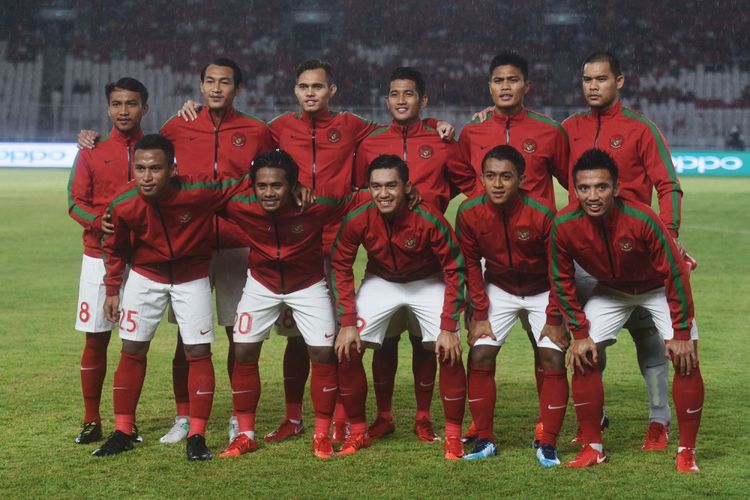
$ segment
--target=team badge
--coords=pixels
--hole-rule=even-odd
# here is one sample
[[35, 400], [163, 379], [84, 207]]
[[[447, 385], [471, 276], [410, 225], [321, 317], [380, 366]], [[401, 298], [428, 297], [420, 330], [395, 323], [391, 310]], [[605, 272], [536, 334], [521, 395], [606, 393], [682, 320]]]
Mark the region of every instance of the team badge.
[[179, 222], [183, 224], [187, 224], [192, 219], [192, 215], [190, 212], [186, 212], [179, 216]]
[[412, 249], [416, 247], [417, 243], [417, 238], [413, 237], [409, 237], [411, 238], [407, 238], [404, 242], [404, 246], [408, 249]]
[[626, 238], [621, 238], [618, 243], [620, 248], [623, 252], [630, 252], [633, 248], [633, 241], [630, 240]]
[[241, 147], [245, 145], [246, 141], [246, 136], [241, 133], [237, 133], [232, 136], [232, 144], [237, 147]]
[[301, 224], [293, 224], [291, 227], [291, 229], [292, 233], [297, 234], [301, 233], [303, 230], [303, 225]]
[[419, 150], [419, 154], [421, 158], [426, 159], [430, 159], [433, 155], [433, 150], [431, 146], [427, 145], [422, 145]]
[[341, 139], [341, 132], [337, 129], [333, 128], [329, 130], [328, 129], [327, 135], [328, 141], [331, 143], [336, 143], [340, 141]]
[[613, 149], [617, 149], [621, 147], [622, 146], [624, 142], [624, 138], [623, 136], [618, 134], [619, 135], [612, 136], [610, 140], [610, 145]]
[[520, 227], [516, 229], [518, 240], [522, 241], [526, 241], [530, 239], [531, 237], [531, 232], [529, 228], [524, 227]]
[[537, 147], [537, 142], [532, 139], [527, 139], [523, 141], [522, 147], [525, 153], [530, 154], [534, 153], [536, 151]]

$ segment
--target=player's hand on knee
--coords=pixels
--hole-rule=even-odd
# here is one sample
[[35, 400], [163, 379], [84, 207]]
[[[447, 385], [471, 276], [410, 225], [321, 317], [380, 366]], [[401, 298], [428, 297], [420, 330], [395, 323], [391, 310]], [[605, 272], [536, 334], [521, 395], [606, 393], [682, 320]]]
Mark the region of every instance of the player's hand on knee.
[[692, 340], [679, 340], [671, 339], [667, 344], [667, 349], [671, 355], [673, 361], [673, 365], [676, 371], [683, 375], [690, 375], [693, 368], [697, 366], [698, 361]]
[[176, 114], [180, 117], [186, 122], [193, 121], [197, 119], [198, 113], [202, 107], [202, 105], [192, 100], [187, 100]]
[[461, 357], [462, 349], [459, 336], [456, 332], [450, 332], [442, 329], [435, 343], [435, 352], [440, 362], [448, 362], [452, 365], [460, 361]]
[[103, 307], [104, 311], [105, 318], [109, 321], [115, 323], [119, 323], [120, 304], [120, 300], [119, 296], [107, 296]]
[[94, 130], [82, 129], [77, 136], [77, 146], [79, 150], [88, 149], [94, 149], [96, 140], [99, 134]]
[[[587, 337], [583, 339], [574, 339], [568, 351], [566, 365], [574, 370], [579, 370], [582, 374], [586, 366], [592, 367], [598, 360], [598, 354], [596, 345], [590, 337]], [[591, 360], [587, 357], [591, 352]]]
[[483, 337], [492, 338], [490, 339], [497, 340], [493, 333], [490, 322], [487, 320], [472, 320], [469, 322], [468, 337], [467, 341], [470, 346], [474, 346], [476, 341]]
[[352, 345], [356, 348], [357, 352], [361, 352], [362, 345], [360, 336], [357, 330], [356, 326], [348, 326], [342, 327], [336, 338], [335, 347], [336, 354], [339, 362], [350, 361], [352, 356], [350, 356]]
[[563, 350], [563, 351], [569, 347], [570, 343], [569, 334], [563, 325], [555, 325], [545, 324], [540, 335], [540, 340], [545, 337], [549, 338], [556, 346]]
[[438, 120], [436, 125], [436, 129], [438, 133], [440, 138], [445, 141], [449, 141], [453, 139], [455, 135], [455, 127], [451, 123], [442, 120]]

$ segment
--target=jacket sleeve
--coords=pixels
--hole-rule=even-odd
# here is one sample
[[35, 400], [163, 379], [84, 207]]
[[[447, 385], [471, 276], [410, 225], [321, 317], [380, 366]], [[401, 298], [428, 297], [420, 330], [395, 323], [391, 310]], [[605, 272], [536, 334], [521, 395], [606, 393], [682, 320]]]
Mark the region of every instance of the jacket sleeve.
[[88, 151], [79, 151], [70, 172], [68, 187], [68, 212], [71, 218], [77, 221], [85, 230], [99, 233], [101, 228], [101, 218], [102, 214], [97, 212], [94, 207], [93, 180], [90, 162], [91, 160], [90, 155]]
[[220, 177], [218, 181], [209, 183], [210, 187], [206, 190], [209, 194], [208, 204], [205, 208], [215, 213], [219, 212], [225, 207], [232, 197], [241, 194], [251, 191], [251, 186], [249, 174], [246, 174], [239, 178], [225, 177]]
[[368, 185], [367, 171], [369, 164], [367, 151], [368, 153], [367, 141], [363, 141], [357, 149], [355, 157], [352, 178], [353, 176], [353, 185], [358, 188], [363, 188]]
[[353, 132], [355, 142], [359, 143], [367, 137], [367, 136], [382, 126], [353, 113], [347, 113], [350, 117], [349, 123]]
[[337, 314], [342, 327], [351, 326], [356, 326], [357, 313], [353, 269], [361, 239], [358, 229], [358, 221], [353, 218], [358, 213], [355, 211], [345, 218], [334, 241], [331, 251], [331, 287], [335, 301]]
[[[575, 272], [574, 261], [567, 248], [568, 244], [559, 234], [557, 221], [552, 226], [548, 249], [549, 275], [551, 288], [550, 293], [550, 303], [560, 311], [575, 339], [582, 339], [589, 336], [589, 322], [586, 318], [581, 305], [576, 296]], [[551, 325], [560, 325], [559, 317], [547, 315], [547, 322]]]
[[553, 145], [553, 154], [550, 167], [552, 175], [555, 177], [562, 187], [569, 191], [569, 175], [570, 149], [569, 140], [564, 128], [560, 127], [555, 129], [555, 135]]
[[[555, 303], [551, 292], [550, 292], [546, 309], [546, 322], [551, 325], [562, 325], [562, 317], [560, 311]], [[550, 238], [553, 219], [549, 217], [545, 217], [543, 227], [543, 236], [546, 248], [549, 249], [550, 245]]]
[[459, 210], [456, 221], [456, 232], [465, 262], [467, 285], [469, 293], [469, 300], [472, 312], [472, 318], [478, 320], [488, 320], [489, 299], [486, 293], [481, 264], [481, 255], [478, 238], [472, 225], [473, 218], [468, 210]]
[[113, 234], [103, 237], [102, 242], [102, 246], [103, 258], [105, 266], [105, 274], [104, 281], [107, 296], [111, 296], [118, 295], [122, 284], [125, 270], [129, 259], [131, 247], [130, 242], [131, 231], [125, 220], [124, 221], [116, 207], [110, 206], [110, 210], [112, 213], [112, 219], [115, 229]]
[[274, 150], [277, 146], [269, 126], [264, 126], [259, 134], [258, 139], [258, 146], [257, 151], [260, 153]]
[[673, 165], [670, 151], [666, 141], [656, 126], [648, 121], [645, 126], [638, 145], [640, 157], [645, 169], [647, 177], [656, 189], [659, 207], [659, 216], [673, 238], [678, 236], [681, 219], [681, 206], [682, 190]]
[[452, 141], [446, 145], [447, 151], [446, 178], [451, 185], [451, 193], [458, 191], [469, 197], [480, 194], [481, 189], [474, 168], [466, 161], [461, 153], [458, 143]]

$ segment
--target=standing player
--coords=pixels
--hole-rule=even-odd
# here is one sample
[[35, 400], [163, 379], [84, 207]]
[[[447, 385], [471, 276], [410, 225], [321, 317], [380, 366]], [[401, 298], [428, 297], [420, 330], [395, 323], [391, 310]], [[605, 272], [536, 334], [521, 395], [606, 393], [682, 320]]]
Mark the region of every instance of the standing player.
[[[340, 317], [341, 329], [335, 342], [339, 361], [339, 384], [351, 431], [338, 454], [351, 454], [370, 445], [365, 412], [367, 385], [362, 359], [362, 348], [367, 345], [377, 348], [382, 344], [388, 325], [396, 311], [405, 306], [413, 312], [421, 326], [423, 347], [437, 355], [440, 363], [440, 391], [445, 413], [445, 458], [458, 460], [464, 453], [460, 435], [465, 402], [466, 377], [462, 362], [458, 320], [463, 303], [464, 263], [452, 229], [437, 209], [425, 204], [411, 210], [407, 209], [407, 195], [412, 191], [407, 164], [395, 155], [382, 155], [374, 160], [368, 168], [371, 199], [354, 210], [343, 221], [331, 253], [331, 279]], [[364, 246], [368, 255], [366, 274], [355, 300], [353, 266], [360, 244]]]
[[[208, 274], [211, 255], [210, 233], [214, 214], [235, 194], [248, 187], [247, 183], [237, 179], [208, 182], [203, 178], [176, 177], [173, 145], [160, 134], [146, 135], [136, 143], [134, 155], [134, 183], [116, 195], [109, 208], [115, 232], [102, 241], [106, 271], [105, 281], [107, 296], [103, 309], [108, 320], [120, 323], [119, 334], [123, 341], [121, 357], [114, 379], [113, 396], [116, 430], [103, 445], [92, 453], [96, 456], [114, 455], [133, 448], [131, 432], [135, 412], [145, 376], [147, 351], [167, 305], [171, 303], [179, 325], [189, 369], [188, 375], [190, 428], [186, 453], [189, 460], [209, 460], [212, 454], [205, 444], [204, 435], [212, 404], [215, 383], [210, 344], [214, 339], [213, 312]], [[119, 293], [127, 263], [131, 268], [121, 303]]]
[[[574, 337], [568, 352], [569, 363], [573, 368], [572, 389], [574, 405], [584, 444], [576, 459], [568, 463], [567, 467], [587, 467], [605, 461], [600, 424], [604, 396], [599, 362], [606, 346], [615, 343], [620, 330], [636, 307], [642, 307], [650, 313], [672, 359], [675, 370], [672, 389], [678, 422], [680, 442], [675, 464], [680, 472], [698, 472], [694, 450], [703, 407], [704, 389], [698, 361], [697, 340], [691, 291], [688, 279], [689, 269], [667, 227], [647, 205], [620, 198], [617, 162], [603, 150], [593, 149], [583, 153], [574, 166], [572, 176], [578, 203], [572, 203], [558, 214], [554, 221], [550, 241], [550, 277], [553, 301], [562, 314]], [[576, 295], [575, 262], [599, 281], [583, 309]]]
[[[568, 387], [563, 351], [567, 344], [567, 338], [545, 338], [545, 323], [561, 324], [559, 314], [554, 307], [549, 307], [549, 283], [547, 271], [547, 249], [554, 208], [518, 191], [525, 180], [525, 164], [523, 156], [511, 146], [501, 145], [489, 150], [485, 157], [482, 178], [485, 194], [465, 200], [458, 210], [456, 228], [467, 269], [467, 282], [473, 311], [469, 326], [469, 340], [468, 400], [477, 434], [475, 450], [464, 458], [473, 460], [495, 455], [493, 424], [496, 398], [495, 359], [522, 310], [527, 313], [540, 359], [544, 377], [539, 403], [543, 431], [536, 457], [544, 467], [560, 465], [556, 447], [556, 440], [564, 419], [568, 397]], [[483, 277], [481, 260], [485, 261], [486, 270]]]
[[[470, 195], [475, 192], [477, 183], [474, 169], [463, 161], [457, 142], [443, 140], [434, 128], [421, 119], [421, 110], [429, 104], [424, 78], [420, 72], [410, 67], [398, 67], [390, 75], [386, 105], [393, 118], [390, 126], [378, 128], [362, 141], [357, 150], [355, 165], [358, 186], [367, 186], [367, 166], [383, 153], [401, 157], [409, 166], [411, 184], [418, 188], [422, 197], [427, 202], [444, 213], [452, 196], [460, 192]], [[372, 363], [373, 381], [377, 404], [377, 417], [369, 428], [370, 438], [380, 438], [395, 431], [392, 412], [392, 399], [398, 360], [398, 344], [401, 332], [408, 328], [413, 351], [412, 366], [417, 407], [415, 417], [414, 432], [424, 441], [438, 440], [429, 416], [437, 365], [435, 357], [423, 348], [419, 325], [415, 316], [404, 308], [393, 319], [380, 349], [374, 351]]]
[[[528, 61], [517, 54], [506, 51], [494, 57], [489, 68], [489, 91], [494, 105], [486, 120], [477, 119], [466, 125], [462, 131], [459, 142], [463, 155], [474, 166], [478, 179], [482, 176], [483, 159], [488, 151], [498, 145], [510, 145], [522, 153], [526, 164], [525, 173], [526, 178], [521, 189], [549, 206], [555, 207], [553, 176], [566, 189], [568, 184], [569, 145], [565, 131], [558, 123], [546, 116], [525, 108], [523, 100], [531, 88], [528, 72]], [[533, 334], [523, 313], [521, 319], [535, 352], [535, 377], [538, 394], [542, 393], [543, 373]], [[538, 419], [535, 435], [535, 446], [541, 435], [541, 420]], [[466, 432], [466, 438], [476, 437], [473, 424]]]
[[[622, 199], [650, 205], [654, 187], [658, 196], [659, 216], [672, 238], [677, 238], [680, 224], [682, 191], [673, 166], [669, 149], [661, 133], [651, 121], [622, 105], [619, 94], [625, 82], [618, 59], [610, 52], [597, 52], [590, 55], [583, 64], [582, 90], [590, 110], [570, 117], [563, 122], [571, 143], [571, 167], [584, 152], [591, 148], [600, 148], [612, 156], [619, 167]], [[650, 424], [643, 443], [643, 450], [666, 450], [671, 413], [668, 401], [667, 384], [668, 364], [664, 345], [647, 310], [638, 308], [625, 325], [629, 330], [635, 343], [638, 361], [648, 391], [650, 410]], [[576, 201], [575, 189], [569, 191], [571, 203]], [[579, 275], [579, 290], [583, 284], [587, 277]], [[602, 358], [600, 366], [604, 369], [606, 359]]]
[[80, 370], [85, 413], [82, 428], [75, 441], [79, 444], [85, 444], [99, 440], [103, 436], [99, 409], [102, 388], [106, 373], [107, 349], [114, 323], [110, 322], [104, 317], [103, 306], [106, 296], [103, 279], [105, 273], [100, 244], [101, 236], [112, 232], [112, 227], [105, 212], [107, 205], [118, 190], [132, 180], [132, 160], [134, 144], [143, 134], [140, 125], [141, 120], [148, 110], [148, 91], [142, 83], [132, 78], [125, 77], [106, 85], [105, 90], [108, 106], [108, 114], [113, 126], [109, 134], [97, 141], [97, 148], [93, 150], [83, 150], [78, 153], [70, 173], [68, 187], [69, 215], [84, 227], [83, 237], [84, 251], [79, 288], [76, 329], [87, 334], [81, 361]]

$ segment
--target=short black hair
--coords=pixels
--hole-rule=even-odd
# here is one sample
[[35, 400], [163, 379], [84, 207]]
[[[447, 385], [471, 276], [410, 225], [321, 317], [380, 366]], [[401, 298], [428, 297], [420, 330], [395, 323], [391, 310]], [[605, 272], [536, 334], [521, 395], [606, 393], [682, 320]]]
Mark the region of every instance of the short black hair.
[[174, 147], [171, 141], [162, 135], [160, 134], [147, 134], [137, 141], [134, 147], [134, 152], [138, 150], [151, 150], [158, 149], [163, 151], [167, 157], [168, 163], [170, 165], [174, 163]]
[[384, 154], [375, 158], [368, 167], [368, 180], [371, 176], [373, 171], [379, 169], [396, 169], [400, 178], [405, 185], [409, 180], [409, 170], [406, 162], [398, 156], [389, 154]]
[[258, 155], [254, 158], [251, 164], [250, 177], [254, 185], [257, 173], [262, 168], [277, 168], [284, 171], [286, 179], [293, 188], [298, 183], [299, 167], [292, 157], [285, 151], [277, 149], [272, 151], [265, 152]]
[[586, 151], [581, 155], [574, 165], [572, 173], [574, 184], [579, 171], [602, 169], [608, 170], [612, 179], [613, 185], [616, 185], [618, 180], [618, 167], [613, 157], [604, 150], [594, 148]]
[[528, 80], [528, 63], [526, 59], [514, 52], [504, 52], [495, 56], [492, 60], [489, 67], [489, 76], [491, 79], [493, 71], [499, 66], [510, 65], [519, 69], [523, 76], [524, 80]]
[[204, 81], [206, 72], [209, 66], [212, 65], [227, 67], [231, 68], [233, 71], [233, 78], [235, 87], [240, 87], [243, 83], [243, 75], [241, 70], [238, 64], [234, 61], [230, 59], [221, 57], [216, 59], [215, 59], [204, 67], [201, 72], [200, 78], [202, 83]]
[[515, 148], [509, 145], [498, 145], [487, 152], [482, 161], [482, 173], [489, 159], [495, 159], [499, 161], [508, 161], [513, 164], [519, 177], [523, 176], [525, 172], [525, 160], [522, 154]]
[[334, 74], [332, 65], [328, 62], [320, 59], [307, 59], [295, 68], [295, 80], [298, 79], [301, 74], [306, 71], [311, 70], [321, 69], [325, 71], [327, 81], [329, 85], [334, 83]]
[[612, 53], [608, 51], [598, 51], [590, 54], [586, 59], [583, 64], [584, 66], [589, 63], [596, 62], [608, 62], [610, 67], [610, 68], [616, 77], [622, 75], [621, 65], [617, 57]]
[[409, 80], [414, 82], [419, 97], [424, 97], [426, 90], [426, 84], [422, 73], [413, 67], [397, 67], [391, 74], [389, 80], [389, 84], [395, 80]]
[[140, 81], [130, 77], [123, 77], [115, 82], [109, 83], [105, 86], [105, 93], [108, 105], [109, 103], [111, 94], [113, 93], [115, 89], [121, 89], [136, 92], [140, 95], [142, 105], [146, 105], [148, 101], [148, 92], [145, 86]]

